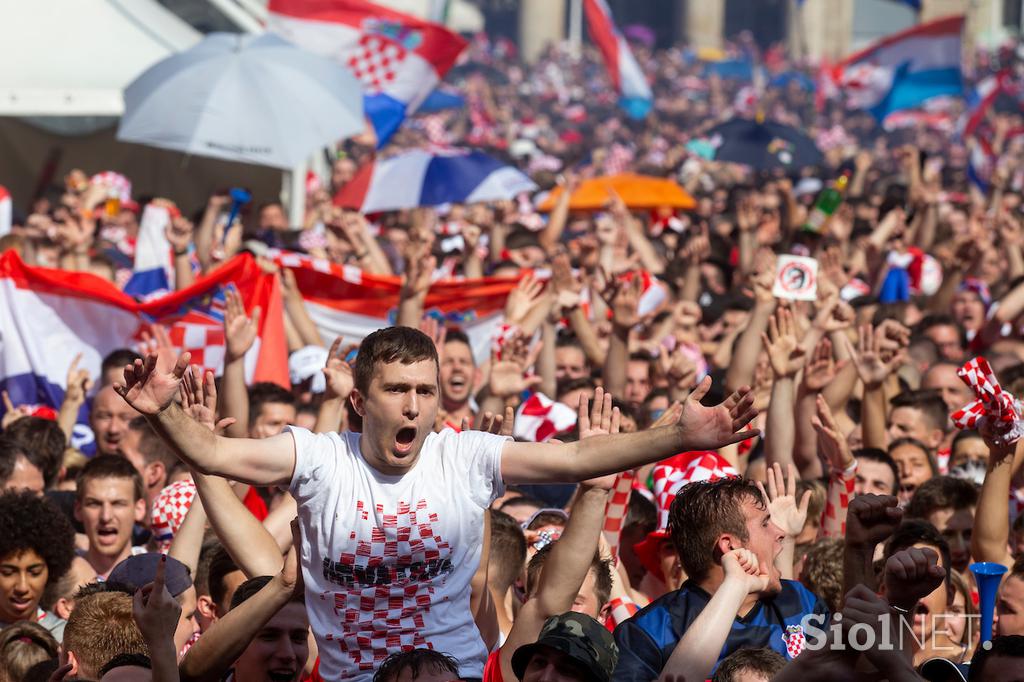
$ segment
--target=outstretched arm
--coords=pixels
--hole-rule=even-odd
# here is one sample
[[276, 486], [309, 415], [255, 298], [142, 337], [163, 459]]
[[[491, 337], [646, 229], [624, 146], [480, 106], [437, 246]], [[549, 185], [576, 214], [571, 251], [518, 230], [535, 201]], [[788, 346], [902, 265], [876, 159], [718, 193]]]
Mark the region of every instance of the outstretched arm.
[[220, 437], [191, 417], [173, 400], [185, 376], [190, 356], [187, 352], [175, 359], [172, 351], [162, 350], [125, 367], [123, 383], [115, 383], [115, 389], [128, 403], [144, 416], [157, 432], [189, 467], [202, 473], [220, 475], [246, 483], [258, 485], [289, 485], [295, 466], [295, 447], [293, 437], [286, 433], [262, 440]]
[[971, 554], [975, 560], [1001, 563], [1009, 567], [1013, 565], [1013, 558], [1007, 547], [1007, 539], [1009, 535], [1009, 494], [1012, 483], [1014, 455], [1024, 441], [1019, 441], [1015, 444], [999, 445], [990, 440], [991, 434], [986, 431], [986, 439], [989, 449], [989, 458], [986, 475], [979, 495], [974, 527], [971, 540]]
[[[586, 577], [597, 551], [605, 514], [608, 489], [614, 484], [615, 476], [606, 476], [583, 484], [573, 505], [570, 518], [561, 537], [555, 542], [539, 580], [536, 593], [523, 605], [516, 616], [513, 627], [500, 651], [500, 660], [504, 679], [515, 679], [512, 667], [512, 656], [519, 647], [536, 641], [545, 621], [551, 617], [570, 610]], [[598, 388], [595, 394], [593, 411], [588, 415], [587, 397], [580, 397], [579, 414], [580, 439], [586, 439], [598, 434], [618, 433], [619, 426], [619, 408], [613, 408], [611, 395]]]
[[507, 442], [502, 449], [501, 468], [503, 478], [508, 484], [527, 483], [577, 482], [642, 466], [687, 450], [712, 450], [758, 435], [756, 430], [736, 433], [756, 417], [758, 411], [753, 408], [753, 393], [749, 387], [743, 387], [717, 406], [705, 407], [699, 402], [710, 389], [711, 381], [707, 376], [684, 404], [682, 415], [676, 424], [635, 433], [599, 436], [569, 444]]
[[[181, 680], [193, 682], [221, 680], [224, 673], [241, 654], [269, 620], [292, 599], [293, 594], [302, 589], [297, 565], [296, 550], [292, 549], [288, 555], [281, 570], [260, 591], [230, 611], [203, 635], [189, 651], [180, 664]], [[296, 521], [292, 521], [296, 547], [301, 545]]]

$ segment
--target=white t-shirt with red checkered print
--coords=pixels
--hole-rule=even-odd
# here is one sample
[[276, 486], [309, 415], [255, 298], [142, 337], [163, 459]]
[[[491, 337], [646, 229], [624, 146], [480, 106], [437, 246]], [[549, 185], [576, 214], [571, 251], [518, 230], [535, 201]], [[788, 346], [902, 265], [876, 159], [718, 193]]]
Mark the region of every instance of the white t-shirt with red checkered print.
[[327, 680], [369, 680], [386, 656], [397, 651], [428, 646], [458, 659], [461, 677], [481, 677], [487, 651], [474, 622], [470, 607], [471, 581], [481, 559], [484, 510], [505, 492], [500, 473], [500, 454], [506, 438], [476, 431], [457, 433], [449, 429], [426, 437], [416, 466], [403, 476], [384, 476], [368, 465], [360, 451], [360, 435], [352, 432], [316, 434], [290, 426], [296, 445], [296, 466], [290, 490], [298, 502], [304, 542], [300, 558], [305, 582], [307, 611], [319, 648], [321, 677]]

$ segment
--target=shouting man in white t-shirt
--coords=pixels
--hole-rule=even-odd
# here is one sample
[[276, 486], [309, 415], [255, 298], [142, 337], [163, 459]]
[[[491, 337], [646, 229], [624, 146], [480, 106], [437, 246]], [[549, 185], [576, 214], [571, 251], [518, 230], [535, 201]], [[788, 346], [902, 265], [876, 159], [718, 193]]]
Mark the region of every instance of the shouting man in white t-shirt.
[[173, 400], [188, 366], [188, 353], [174, 361], [170, 354], [152, 355], [125, 369], [125, 384], [116, 387], [128, 403], [143, 414], [193, 469], [255, 485], [288, 485], [297, 502], [305, 543], [299, 550], [310, 620], [319, 647], [321, 678], [367, 680], [390, 652], [428, 645], [460, 660], [462, 677], [481, 677], [487, 652], [472, 619], [470, 581], [480, 562], [484, 511], [504, 490], [504, 484], [575, 482], [648, 464], [682, 451], [715, 449], [751, 436], [736, 432], [755, 417], [750, 390], [745, 387], [717, 407], [704, 407], [698, 402], [711, 385], [708, 379], [688, 398], [678, 424], [637, 433], [601, 436], [573, 443], [521, 443], [480, 431], [432, 433], [439, 401], [437, 351], [431, 338], [416, 329], [394, 326], [374, 333], [364, 339], [354, 366], [350, 401], [362, 419], [363, 433], [314, 434], [298, 427], [264, 440], [221, 438], [185, 414]]

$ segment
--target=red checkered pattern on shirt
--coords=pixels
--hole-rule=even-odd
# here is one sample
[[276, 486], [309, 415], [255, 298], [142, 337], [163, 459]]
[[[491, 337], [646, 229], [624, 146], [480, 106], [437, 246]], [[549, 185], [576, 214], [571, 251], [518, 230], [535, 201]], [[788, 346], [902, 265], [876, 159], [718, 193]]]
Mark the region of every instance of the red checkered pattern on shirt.
[[357, 45], [350, 50], [345, 61], [353, 74], [357, 78], [372, 91], [378, 91], [395, 79], [397, 70], [406, 57], [407, 51], [405, 47], [381, 35], [365, 34], [360, 39]]
[[610, 549], [613, 560], [617, 561], [622, 529], [632, 491], [635, 474], [631, 471], [626, 471], [618, 474], [610, 497], [606, 505], [605, 523], [603, 530], [605, 537]]
[[[355, 552], [341, 554], [340, 564], [368, 568], [387, 566], [390, 585], [354, 585], [334, 593], [334, 609], [342, 618], [340, 635], [329, 634], [327, 639], [336, 641], [339, 648], [361, 672], [374, 671], [389, 654], [432, 645], [423, 638], [424, 614], [429, 613], [434, 592], [433, 579], [409, 579], [398, 574], [397, 567], [450, 559], [450, 545], [434, 532], [433, 527], [438, 521], [438, 515], [427, 511], [427, 501], [420, 499], [414, 508], [406, 502], [399, 502], [395, 513], [386, 513], [383, 504], [376, 504], [375, 511], [382, 524], [371, 528], [371, 538], [358, 540]], [[356, 507], [360, 520], [369, 520], [369, 511], [363, 501], [358, 501]], [[356, 673], [350, 668], [342, 677], [353, 677]], [[351, 531], [350, 540], [356, 540], [356, 533]]]

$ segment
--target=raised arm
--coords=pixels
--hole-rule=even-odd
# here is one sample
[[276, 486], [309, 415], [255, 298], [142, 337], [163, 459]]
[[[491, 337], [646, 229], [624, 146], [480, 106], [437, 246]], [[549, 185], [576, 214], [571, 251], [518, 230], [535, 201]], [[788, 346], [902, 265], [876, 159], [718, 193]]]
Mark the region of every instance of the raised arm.
[[665, 682], [674, 682], [678, 680], [702, 680], [709, 679], [740, 609], [748, 595], [763, 589], [767, 586], [769, 579], [767, 567], [759, 567], [757, 557], [748, 549], [735, 549], [723, 556], [722, 562], [725, 573], [725, 579], [677, 644], [658, 679]]
[[734, 390], [742, 385], [749, 384], [753, 381], [754, 373], [761, 347], [761, 335], [766, 331], [770, 317], [775, 310], [776, 302], [772, 292], [772, 284], [774, 277], [774, 264], [756, 276], [754, 282], [755, 304], [745, 328], [739, 338], [726, 374], [725, 384], [727, 389]]
[[259, 306], [254, 307], [250, 316], [246, 314], [244, 304], [236, 288], [232, 285], [225, 289], [225, 311], [224, 315], [225, 355], [222, 379], [222, 390], [221, 411], [224, 416], [235, 420], [226, 430], [229, 437], [242, 438], [248, 436], [249, 416], [249, 402], [245, 376], [245, 355], [255, 342], [258, 332], [261, 310]]
[[767, 334], [762, 333], [762, 343], [768, 354], [773, 372], [773, 380], [765, 430], [765, 456], [768, 467], [777, 462], [787, 467], [792, 464], [795, 439], [795, 377], [804, 361], [805, 351], [800, 345], [792, 312], [789, 308], [780, 306], [770, 319]]
[[738, 432], [757, 416], [757, 410], [753, 408], [753, 393], [749, 387], [742, 387], [716, 407], [702, 406], [699, 401], [706, 395], [712, 383], [707, 376], [687, 399], [679, 421], [675, 424], [634, 433], [600, 436], [568, 444], [507, 442], [503, 447], [501, 465], [503, 479], [509, 484], [526, 483], [576, 482], [643, 466], [687, 450], [712, 450], [758, 435], [758, 430]]
[[989, 452], [987, 470], [978, 499], [971, 541], [971, 556], [977, 561], [986, 561], [1000, 563], [1010, 568], [1013, 564], [1013, 557], [1006, 544], [1009, 536], [1009, 496], [1012, 484], [1014, 454], [1022, 449], [1023, 440], [1013, 444], [997, 444], [991, 440], [992, 433], [987, 430], [985, 434]]
[[[604, 520], [608, 489], [614, 484], [615, 476], [607, 476], [583, 483], [572, 507], [572, 513], [561, 537], [554, 543], [539, 580], [536, 592], [522, 607], [516, 616], [513, 627], [499, 653], [504, 679], [515, 679], [512, 667], [512, 656], [520, 646], [536, 641], [544, 622], [550, 617], [570, 610], [588, 573], [597, 550]], [[582, 397], [578, 406], [580, 438], [586, 439], [598, 434], [618, 433], [619, 422], [618, 408], [613, 409], [611, 395], [598, 388], [595, 394], [593, 411], [588, 415], [587, 397]]]
[[[223, 675], [246, 648], [268, 621], [302, 589], [297, 562], [296, 549], [289, 552], [282, 568], [261, 590], [238, 606], [232, 609], [221, 619], [204, 633], [183, 658], [179, 667], [182, 682], [213, 682], [223, 679]], [[297, 522], [293, 522], [293, 535], [298, 535]], [[301, 545], [301, 539], [295, 539], [296, 546]]]
[[175, 359], [173, 351], [162, 350], [125, 367], [124, 382], [115, 384], [114, 388], [128, 403], [144, 416], [157, 432], [189, 467], [202, 473], [220, 475], [254, 485], [289, 485], [295, 466], [295, 447], [293, 438], [287, 433], [262, 440], [222, 438], [186, 414], [174, 400], [187, 369], [190, 356], [187, 352]]
[[177, 654], [173, 638], [179, 621], [181, 606], [172, 596], [165, 586], [166, 561], [163, 557], [157, 565], [154, 581], [136, 591], [133, 601], [133, 618], [149, 649], [153, 682], [178, 682]]
[[629, 359], [629, 337], [631, 329], [639, 322], [638, 306], [642, 293], [642, 282], [637, 272], [629, 282], [624, 282], [599, 270], [598, 291], [612, 312], [612, 333], [604, 366], [603, 378], [605, 388], [612, 394], [621, 394], [625, 392], [627, 377], [627, 367]]

